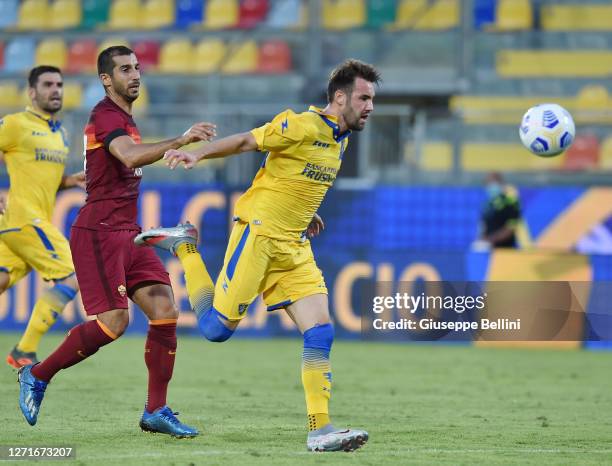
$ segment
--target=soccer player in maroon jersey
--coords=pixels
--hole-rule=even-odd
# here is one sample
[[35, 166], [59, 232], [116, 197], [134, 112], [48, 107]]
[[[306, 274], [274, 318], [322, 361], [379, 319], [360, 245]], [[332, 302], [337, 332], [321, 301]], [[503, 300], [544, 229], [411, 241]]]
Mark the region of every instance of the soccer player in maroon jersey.
[[162, 158], [165, 152], [196, 141], [209, 140], [216, 134], [214, 124], [197, 123], [179, 137], [152, 144], [141, 144], [138, 130], [131, 116], [132, 104], [139, 96], [140, 72], [136, 55], [126, 46], [113, 46], [102, 51], [98, 57], [98, 72], [107, 96], [95, 106], [85, 129], [86, 145], [86, 179], [87, 199], [72, 227], [70, 244], [85, 309], [88, 315], [97, 317], [71, 329], [63, 343], [46, 359], [39, 364], [24, 366], [19, 373], [21, 410], [29, 424], [35, 424], [47, 384], [57, 372], [80, 362], [97, 352], [99, 348], [117, 339], [128, 326], [128, 297], [137, 304], [149, 318], [149, 329], [145, 347], [145, 360], [149, 374], [147, 403], [139, 426], [145, 431], [164, 433], [177, 437], [192, 437], [198, 435], [197, 430], [180, 422], [166, 403], [167, 387], [172, 375], [176, 351], [176, 324], [178, 313], [167, 272], [153, 250], [134, 246], [133, 239], [141, 231], [137, 221], [137, 202], [143, 166], [153, 163]]

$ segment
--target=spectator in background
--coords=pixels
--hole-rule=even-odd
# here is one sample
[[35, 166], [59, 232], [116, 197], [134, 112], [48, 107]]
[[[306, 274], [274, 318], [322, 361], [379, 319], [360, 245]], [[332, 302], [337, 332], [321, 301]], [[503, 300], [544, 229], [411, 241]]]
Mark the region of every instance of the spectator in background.
[[487, 201], [481, 214], [481, 226], [480, 243], [485, 243], [491, 248], [518, 248], [517, 234], [521, 221], [521, 210], [517, 192], [514, 187], [506, 185], [501, 174], [493, 172], [487, 175], [486, 181]]

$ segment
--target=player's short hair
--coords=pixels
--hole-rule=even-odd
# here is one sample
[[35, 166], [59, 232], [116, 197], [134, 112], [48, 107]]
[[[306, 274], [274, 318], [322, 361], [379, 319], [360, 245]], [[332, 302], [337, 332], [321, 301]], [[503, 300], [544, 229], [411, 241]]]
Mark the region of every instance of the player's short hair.
[[42, 65], [31, 69], [31, 70], [28, 76], [28, 84], [30, 88], [36, 87], [39, 78], [42, 74], [50, 72], [51, 73], [57, 73], [63, 75], [61, 71], [58, 67], [47, 65]]
[[128, 47], [121, 45], [116, 46], [112, 46], [105, 49], [98, 55], [97, 62], [97, 67], [98, 75], [105, 74], [112, 75], [113, 70], [115, 63], [112, 57], [118, 56], [122, 56], [134, 54], [133, 50]]
[[328, 84], [327, 94], [328, 102], [331, 103], [337, 90], [342, 90], [350, 95], [353, 89], [354, 83], [356, 78], [361, 78], [367, 81], [378, 85], [381, 80], [381, 76], [379, 72], [374, 66], [355, 59], [348, 59], [332, 71]]

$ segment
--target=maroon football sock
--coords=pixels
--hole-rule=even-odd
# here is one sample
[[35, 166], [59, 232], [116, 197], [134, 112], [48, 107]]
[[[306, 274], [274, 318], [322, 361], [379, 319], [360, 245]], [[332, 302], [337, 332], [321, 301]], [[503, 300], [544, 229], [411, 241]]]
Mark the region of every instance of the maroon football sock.
[[57, 349], [44, 360], [32, 368], [32, 374], [39, 379], [49, 382], [54, 375], [61, 370], [72, 366], [82, 361], [97, 352], [99, 348], [117, 339], [107, 328], [96, 320], [85, 322], [74, 327], [69, 332], [65, 339]]
[[154, 320], [150, 322], [145, 348], [145, 362], [149, 373], [148, 392], [146, 408], [149, 413], [166, 405], [166, 397], [168, 384], [172, 377], [177, 345], [176, 330], [176, 320], [172, 319], [165, 319], [163, 320]]

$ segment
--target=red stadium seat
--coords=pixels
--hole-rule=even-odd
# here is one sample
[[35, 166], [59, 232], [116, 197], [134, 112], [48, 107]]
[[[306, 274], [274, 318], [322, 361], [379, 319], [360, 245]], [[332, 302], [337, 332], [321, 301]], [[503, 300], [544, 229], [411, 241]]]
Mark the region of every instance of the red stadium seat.
[[0, 42], [0, 69], [2, 69], [4, 65], [4, 43], [2, 42]]
[[138, 59], [140, 65], [143, 70], [152, 69], [157, 68], [159, 61], [160, 49], [160, 45], [158, 42], [150, 40], [145, 40], [135, 44], [133, 49]]
[[257, 72], [262, 73], [268, 73], [272, 74], [289, 72], [292, 66], [291, 59], [291, 51], [289, 46], [286, 42], [279, 40], [271, 40], [262, 44], [259, 49], [258, 66]]
[[97, 45], [95, 40], [89, 39], [84, 39], [73, 42], [69, 48], [66, 69], [67, 73], [79, 73], [83, 72], [88, 73], [92, 73], [96, 71], [97, 51]]
[[572, 146], [568, 149], [564, 160], [563, 169], [571, 171], [588, 170], [592, 170], [598, 168], [599, 160], [600, 144], [598, 138], [592, 134], [583, 134], [577, 136]]
[[240, 5], [239, 14], [239, 20], [238, 27], [246, 29], [255, 27], [260, 23], [265, 20], [269, 9], [269, 0], [243, 0]]

